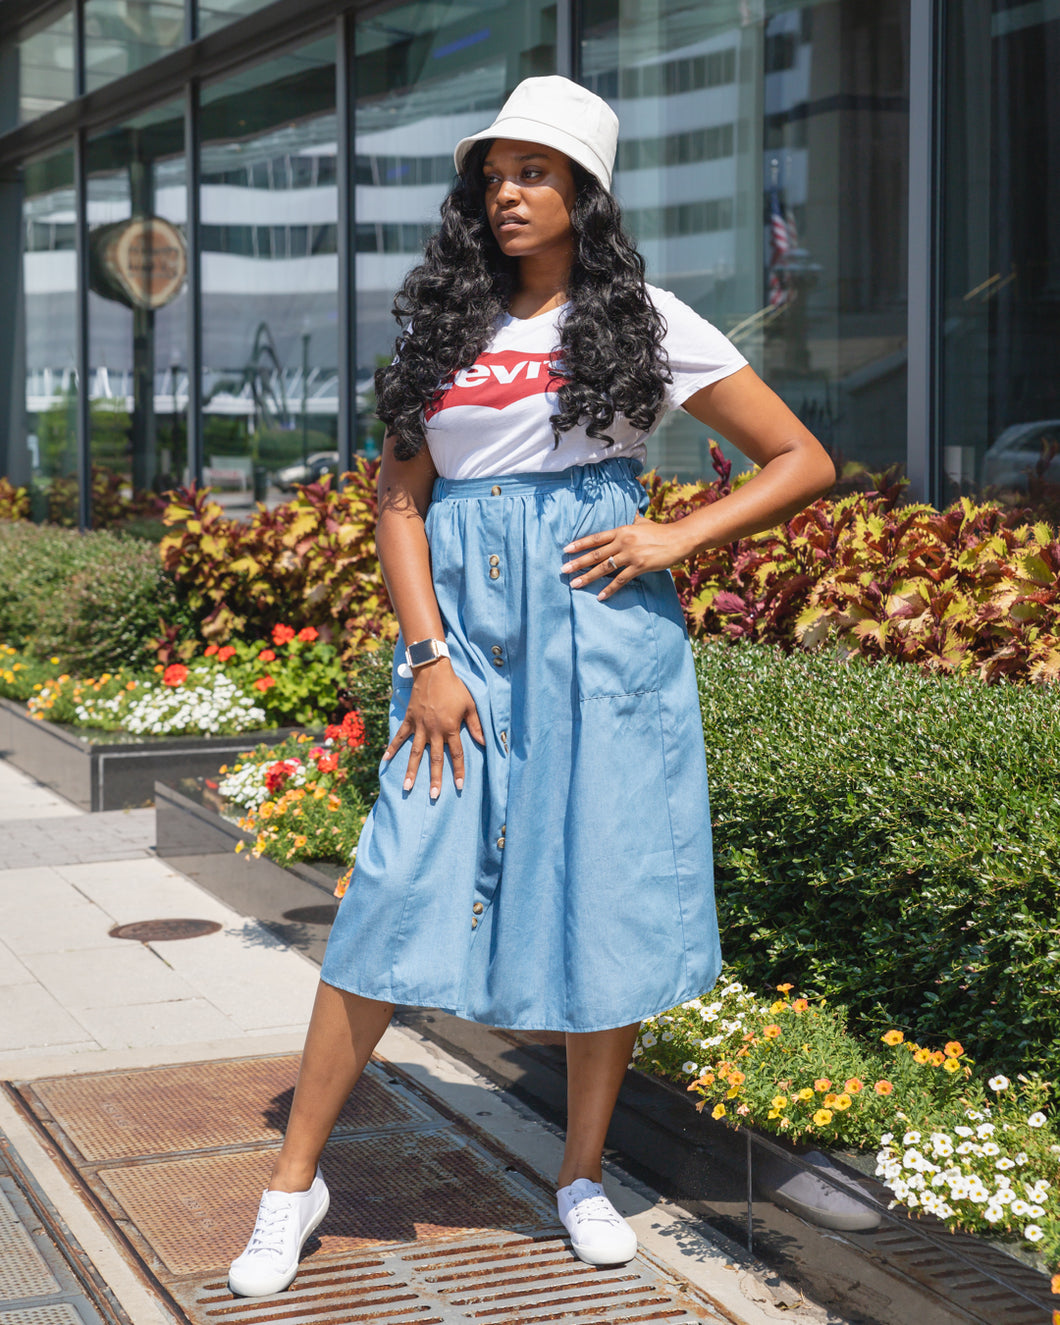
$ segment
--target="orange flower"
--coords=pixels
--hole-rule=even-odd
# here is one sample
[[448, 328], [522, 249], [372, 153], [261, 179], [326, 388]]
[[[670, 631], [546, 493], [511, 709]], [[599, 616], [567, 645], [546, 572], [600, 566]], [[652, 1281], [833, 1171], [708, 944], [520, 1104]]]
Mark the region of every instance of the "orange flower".
[[932, 1055], [931, 1051], [925, 1048], [920, 1048], [915, 1051], [914, 1056], [914, 1061], [922, 1065], [932, 1062]]
[[892, 1094], [894, 1089], [893, 1084], [886, 1080], [880, 1080], [875, 1083], [874, 1088], [875, 1093], [881, 1096], [888, 1096]]
[[188, 668], [181, 663], [172, 664], [165, 668], [162, 678], [163, 684], [170, 687], [176, 687], [182, 684], [188, 675]]
[[742, 1071], [737, 1070], [730, 1072], [728, 1079], [731, 1085], [737, 1087], [743, 1084], [746, 1079], [745, 1075]]
[[855, 1077], [847, 1079], [844, 1083], [844, 1091], [852, 1095], [860, 1093], [864, 1088], [864, 1083], [859, 1079]]
[[794, 987], [792, 983], [784, 983], [776, 986], [777, 990], [785, 994], [789, 993]]
[[226, 662], [235, 655], [236, 651], [235, 647], [231, 645], [224, 645], [217, 650], [217, 660], [222, 663]]
[[765, 1038], [770, 1039], [778, 1038], [782, 1033], [780, 1025], [772, 1024], [764, 1027], [762, 1032]]
[[944, 1051], [936, 1050], [931, 1053], [930, 1060], [934, 1066], [942, 1066], [947, 1058], [943, 1052]]
[[204, 656], [209, 657], [218, 652], [218, 645], [212, 643], [207, 645], [204, 651]]
[[1060, 1273], [1053, 1275], [1051, 1279], [1051, 1293], [1060, 1295]]
[[276, 624], [272, 630], [272, 639], [274, 644], [279, 645], [283, 645], [295, 638], [295, 631], [289, 625], [281, 624]]
[[330, 753], [317, 759], [317, 768], [319, 772], [326, 774], [335, 772], [338, 768], [338, 754]]
[[254, 687], [263, 692], [276, 685], [276, 683], [273, 677], [267, 675], [257, 679], [253, 683]]
[[258, 658], [260, 661], [267, 662], [275, 661], [277, 655], [272, 649], [266, 648], [259, 653]]
[[297, 632], [297, 639], [302, 642], [315, 642], [319, 637], [319, 632], [315, 627], [307, 626]]
[[825, 1097], [823, 1102], [826, 1107], [831, 1108], [835, 1107], [839, 1098], [837, 1094], [833, 1092], [829, 1092]]
[[814, 1089], [819, 1092], [826, 1092], [830, 1090], [833, 1084], [831, 1080], [827, 1078], [817, 1078], [814, 1083]]
[[808, 1000], [804, 998], [798, 998], [791, 1005], [794, 1012], [798, 1014], [807, 1011], [809, 1006]]
[[904, 1039], [904, 1033], [896, 1029], [890, 1029], [881, 1038], [882, 1042], [889, 1046], [893, 1047], [902, 1043]]
[[962, 1056], [965, 1052], [962, 1045], [956, 1041], [950, 1041], [944, 1047], [944, 1052], [947, 1057], [956, 1058]]

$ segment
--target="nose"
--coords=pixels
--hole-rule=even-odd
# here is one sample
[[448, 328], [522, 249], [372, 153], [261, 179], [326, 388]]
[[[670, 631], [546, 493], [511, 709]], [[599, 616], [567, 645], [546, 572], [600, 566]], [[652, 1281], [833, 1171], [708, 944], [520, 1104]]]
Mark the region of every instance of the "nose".
[[511, 178], [505, 178], [499, 183], [496, 196], [498, 202], [502, 205], [509, 205], [513, 204], [519, 200], [520, 194], [517, 184]]

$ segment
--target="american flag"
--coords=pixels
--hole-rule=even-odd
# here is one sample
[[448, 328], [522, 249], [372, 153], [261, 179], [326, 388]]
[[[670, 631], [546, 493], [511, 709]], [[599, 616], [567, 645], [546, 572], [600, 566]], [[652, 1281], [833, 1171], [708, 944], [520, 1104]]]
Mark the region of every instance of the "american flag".
[[776, 186], [770, 189], [770, 247], [769, 270], [769, 304], [775, 308], [789, 301], [790, 293], [786, 273], [782, 267], [796, 243], [794, 222], [786, 219], [782, 210]]

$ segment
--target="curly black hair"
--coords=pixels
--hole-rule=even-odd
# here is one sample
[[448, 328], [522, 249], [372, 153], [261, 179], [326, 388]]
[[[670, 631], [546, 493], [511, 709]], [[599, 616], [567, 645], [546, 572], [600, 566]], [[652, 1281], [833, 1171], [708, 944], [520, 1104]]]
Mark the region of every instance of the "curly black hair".
[[[556, 446], [562, 433], [583, 424], [589, 437], [611, 443], [607, 432], [617, 413], [644, 432], [652, 426], [663, 403], [665, 384], [671, 380], [663, 339], [665, 324], [646, 294], [643, 259], [623, 230], [619, 205], [595, 177], [572, 160], [576, 196], [570, 217], [577, 244], [567, 287], [569, 307], [561, 323], [560, 357], [565, 379], [558, 390], [559, 410], [551, 419]], [[498, 317], [506, 312], [516, 286], [517, 261], [503, 255], [486, 218], [483, 164], [493, 140], [484, 140], [473, 147], [456, 182], [441, 206], [441, 229], [427, 243], [423, 262], [408, 274], [394, 302], [394, 316], [405, 329], [397, 341], [395, 361], [376, 372], [377, 413], [395, 439], [395, 457], [408, 460], [425, 445], [425, 415], [457, 372], [473, 364], [493, 337]]]

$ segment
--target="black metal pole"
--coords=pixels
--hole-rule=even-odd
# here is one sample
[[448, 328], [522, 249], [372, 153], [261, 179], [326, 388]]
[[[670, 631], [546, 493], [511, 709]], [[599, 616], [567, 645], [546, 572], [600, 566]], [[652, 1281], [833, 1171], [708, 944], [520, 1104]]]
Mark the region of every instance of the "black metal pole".
[[78, 527], [83, 530], [91, 528], [91, 427], [89, 365], [89, 266], [87, 204], [87, 133], [82, 129], [76, 135], [74, 152], [76, 279], [76, 365], [77, 383], [76, 406], [76, 438], [78, 494]]
[[186, 174], [186, 213], [185, 236], [187, 251], [187, 289], [188, 293], [187, 332], [188, 393], [187, 408], [187, 445], [186, 458], [188, 479], [199, 486], [203, 480], [204, 450], [202, 386], [203, 377], [202, 342], [200, 140], [199, 87], [197, 80], [191, 80], [186, 87], [184, 110]]
[[356, 219], [356, 139], [355, 14], [347, 10], [338, 17], [336, 25], [337, 47], [336, 85], [338, 220], [338, 264], [339, 274], [337, 359], [339, 395], [337, 441], [339, 475], [352, 469], [359, 431], [357, 398]]

